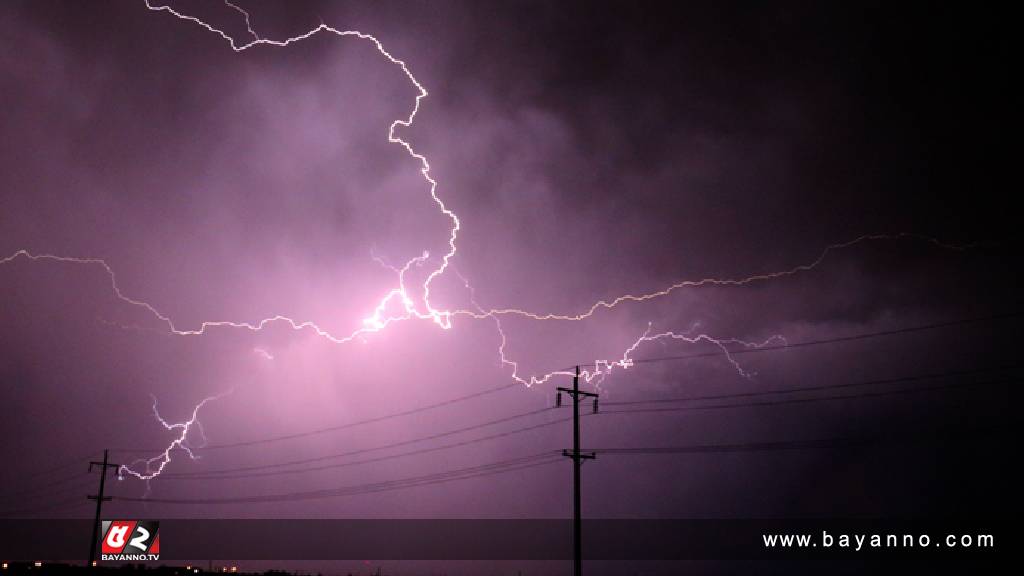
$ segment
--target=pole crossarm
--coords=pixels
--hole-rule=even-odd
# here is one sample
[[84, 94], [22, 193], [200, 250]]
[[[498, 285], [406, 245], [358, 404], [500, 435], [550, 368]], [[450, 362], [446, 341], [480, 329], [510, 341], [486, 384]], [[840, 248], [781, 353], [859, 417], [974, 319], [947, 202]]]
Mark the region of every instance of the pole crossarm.
[[581, 452], [575, 455], [572, 450], [564, 449], [563, 448], [562, 455], [566, 457], [584, 459], [596, 459], [596, 452]]
[[592, 397], [597, 398], [600, 394], [585, 391], [581, 390], [575, 390], [571, 388], [557, 387], [556, 390], [560, 392], [564, 392], [573, 396], [574, 397], [579, 396], [588, 397]]

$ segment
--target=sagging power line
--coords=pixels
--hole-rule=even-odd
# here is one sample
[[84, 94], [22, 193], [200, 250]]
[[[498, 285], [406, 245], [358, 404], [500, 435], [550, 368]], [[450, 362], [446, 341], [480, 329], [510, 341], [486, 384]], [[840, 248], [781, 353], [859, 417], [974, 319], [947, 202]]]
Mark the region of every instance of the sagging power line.
[[[542, 409], [434, 434], [366, 448], [299, 460], [205, 471], [166, 473], [160, 477], [169, 480], [223, 480], [298, 474], [323, 471], [427, 454], [502, 438], [567, 422], [572, 418], [562, 418], [457, 442], [378, 457], [311, 467], [288, 468], [298, 464], [323, 461], [416, 444], [548, 411]], [[994, 369], [963, 370], [817, 386], [806, 386], [781, 389], [625, 402], [605, 402], [606, 409], [602, 414], [621, 414], [738, 408], [836, 400], [856, 399], [954, 388], [992, 385], [1013, 381], [1004, 379], [892, 390], [865, 392], [853, 394], [752, 402], [718, 404], [694, 406], [646, 407], [633, 407], [640, 404], [678, 403], [683, 402], [693, 403], [710, 400], [722, 400], [781, 395], [818, 390], [909, 383], [959, 376], [991, 373]]]
[[[353, 428], [411, 415], [452, 405], [502, 391], [521, 387], [520, 383], [511, 383], [409, 409], [361, 420], [299, 432], [231, 443], [212, 444], [194, 448], [198, 450], [217, 450], [253, 446], [309, 437]], [[785, 345], [742, 349], [730, 351], [731, 355], [759, 352], [766, 352], [852, 341], [939, 329], [974, 323], [1003, 320], [1022, 316], [1024, 312], [1008, 312], [994, 315], [959, 319], [945, 322], [925, 324], [881, 331], [866, 332], [846, 336], [800, 342], [792, 342]], [[632, 363], [641, 364], [718, 357], [725, 353], [719, 350], [712, 352], [649, 358], [631, 359]], [[123, 454], [160, 452], [164, 448], [114, 448], [113, 452]], [[589, 366], [593, 364], [580, 363], [579, 366]]]
[[277, 463], [228, 469], [215, 470], [207, 472], [213, 474], [229, 472], [243, 472], [285, 467], [319, 462], [385, 450], [443, 438], [450, 436], [528, 417], [550, 411], [550, 408], [542, 408], [497, 419], [445, 431], [429, 435], [381, 445], [325, 455], [316, 457], [292, 460]]
[[[220, 498], [195, 499], [177, 498], [140, 498], [114, 496], [115, 501], [178, 505], [220, 505], [265, 503], [334, 498], [413, 488], [462, 480], [542, 466], [562, 461], [564, 457], [560, 450], [549, 450], [526, 456], [492, 462], [487, 464], [392, 480], [320, 490]], [[698, 444], [683, 446], [655, 447], [620, 447], [591, 449], [596, 452], [610, 455], [645, 454], [687, 454], [694, 453], [717, 454], [744, 452], [767, 452], [801, 450], [852, 448], [878, 443], [897, 441], [927, 442], [932, 439], [919, 431], [902, 437], [894, 435], [746, 443]]]
[[1013, 370], [1019, 368], [1019, 364], [1010, 364], [1002, 366], [973, 369], [962, 369], [916, 375], [844, 383], [803, 386], [735, 393], [712, 395], [658, 398], [646, 400], [624, 401], [606, 401], [605, 406], [621, 406], [683, 402], [687, 402], [745, 397], [754, 397], [767, 395], [797, 393], [855, 387], [903, 383], [972, 375], [984, 374], [999, 371]]
[[[957, 319], [949, 321], [871, 332], [860, 333], [846, 336], [812, 340], [800, 342], [788, 342], [783, 345], [773, 345], [743, 348], [728, 351], [730, 355], [758, 353], [817, 346], [822, 345], [857, 341], [881, 337], [900, 335], [932, 330], [950, 328], [975, 323], [1013, 319], [1024, 315], [1024, 311], [1018, 311], [986, 316]], [[725, 352], [717, 351], [693, 354], [631, 359], [631, 364], [641, 364], [718, 357], [723, 356]], [[594, 363], [580, 365], [590, 367]]]

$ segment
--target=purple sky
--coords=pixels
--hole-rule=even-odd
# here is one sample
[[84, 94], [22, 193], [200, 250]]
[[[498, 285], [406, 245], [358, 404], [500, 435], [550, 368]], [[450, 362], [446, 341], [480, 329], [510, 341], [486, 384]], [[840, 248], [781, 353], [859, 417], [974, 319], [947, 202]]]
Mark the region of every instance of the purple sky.
[[[987, 67], [997, 42], [966, 44], [975, 22], [936, 12], [925, 26], [907, 28], [915, 14], [848, 7], [693, 7], [681, 12], [625, 4], [241, 2], [260, 36], [283, 40], [320, 24], [372, 33], [429, 90], [414, 124], [397, 132], [429, 159], [438, 194], [462, 221], [450, 269], [431, 285], [438, 309], [473, 309], [463, 276], [483, 309], [519, 308], [539, 313], [580, 314], [598, 300], [653, 292], [685, 279], [740, 278], [812, 263], [826, 246], [870, 234], [914, 233], [976, 247], [957, 251], [916, 239], [864, 242], [833, 252], [812, 271], [744, 286], [682, 289], [648, 302], [624, 304], [577, 323], [502, 316], [509, 354], [525, 377], [622, 354], [648, 327], [759, 342], [777, 333], [794, 343], [1019, 311], [1005, 264], [1008, 216], [994, 174], [1004, 155], [983, 146], [997, 131], [1000, 78]], [[416, 87], [368, 41], [323, 34], [285, 48], [258, 46], [236, 54], [219, 35], [132, 0], [95, 4], [45, 1], [5, 3], [1, 18], [0, 258], [19, 251], [104, 259], [115, 272], [123, 294], [150, 304], [186, 331], [213, 319], [247, 323], [281, 314], [341, 335], [355, 331], [397, 279], [372, 256], [397, 266], [429, 250], [433, 260], [409, 273], [415, 290], [446, 250], [450, 223], [431, 199], [417, 162], [387, 138], [389, 124], [412, 110]], [[309, 431], [414, 408], [511, 383], [493, 319], [454, 318], [451, 330], [413, 319], [343, 346], [277, 322], [260, 331], [213, 327], [201, 336], [174, 335], [148, 311], [116, 299], [101, 266], [16, 259], [0, 266], [0, 452], [4, 492], [12, 494], [53, 478], [73, 497], [96, 480], [84, 475], [86, 455], [110, 447], [117, 462], [153, 455], [173, 438], [151, 415], [152, 395], [169, 422], [184, 421], [201, 398], [234, 390], [199, 412], [206, 440], [217, 445]], [[687, 517], [936, 513], [992, 505], [1001, 493], [949, 496], [953, 485], [982, 486], [996, 472], [986, 455], [898, 445], [879, 452], [611, 457], [586, 465], [586, 509], [595, 517]], [[723, 356], [644, 364], [612, 374], [599, 385], [605, 402], [768, 390], [1000, 367], [1012, 360], [1009, 319], [843, 343], [736, 356], [746, 379]], [[909, 430], [998, 425], [1008, 417], [1006, 386], [982, 386], [869, 398], [658, 414], [604, 415], [584, 420], [585, 447], [666, 446], [825, 438]], [[571, 513], [568, 462], [469, 480], [346, 498], [238, 506], [187, 506], [114, 501], [112, 512], [140, 517], [564, 517]], [[385, 422], [248, 448], [175, 452], [166, 472], [189, 473], [270, 464], [380, 446], [552, 406], [561, 377]], [[151, 498], [205, 498], [297, 492], [416, 476], [568, 447], [571, 430], [565, 423], [463, 447], [311, 473], [214, 481], [155, 479]], [[214, 2], [173, 3], [242, 41], [248, 36], [240, 13]], [[709, 353], [715, 346], [668, 341], [643, 344], [635, 358]], [[567, 416], [550, 411], [444, 439], [452, 443]], [[2, 509], [41, 509], [48, 501], [37, 496], [5, 498]], [[114, 496], [141, 497], [146, 483], [130, 479], [113, 485]], [[43, 515], [90, 515], [85, 500]], [[366, 456], [438, 446], [435, 440]]]

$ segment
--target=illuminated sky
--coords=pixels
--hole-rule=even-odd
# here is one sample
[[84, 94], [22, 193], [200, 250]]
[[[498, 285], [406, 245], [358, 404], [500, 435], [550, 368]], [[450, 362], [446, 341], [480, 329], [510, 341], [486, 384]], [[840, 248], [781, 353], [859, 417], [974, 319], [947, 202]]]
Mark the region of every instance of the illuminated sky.
[[[437, 310], [525, 310], [575, 316], [624, 294], [651, 294], [685, 280], [745, 278], [815, 263], [812, 270], [738, 286], [684, 287], [645, 302], [626, 302], [576, 322], [501, 315], [507, 354], [525, 375], [541, 375], [598, 359], [616, 359], [647, 330], [757, 342], [779, 335], [794, 344], [1015, 313], [1020, 305], [1005, 267], [1008, 216], [994, 174], [1006, 154], [983, 145], [997, 132], [998, 106], [978, 104], [999, 86], [986, 55], [999, 47], [960, 40], [973, 23], [942, 12], [909, 31], [914, 14], [849, 7], [690, 8], [680, 12], [622, 4], [346, 3], [243, 3], [259, 36], [281, 40], [326, 25], [371, 34], [429, 90], [412, 125], [395, 132], [429, 160], [438, 196], [460, 219], [457, 254], [430, 286]], [[417, 160], [387, 137], [392, 121], [409, 117], [418, 89], [371, 41], [322, 33], [284, 48], [260, 45], [236, 54], [220, 35], [137, 2], [14, 2], [3, 7], [0, 139], [0, 257], [27, 252], [104, 260], [123, 295], [155, 307], [181, 331], [199, 330], [207, 320], [250, 324], [279, 314], [341, 336], [358, 330], [398, 280], [393, 270], [428, 251], [432, 259], [408, 269], [414, 296], [448, 249], [452, 220], [439, 210]], [[221, 395], [198, 413], [211, 446], [299, 434], [294, 438], [244, 447], [201, 449], [203, 433], [188, 436], [199, 460], [174, 451], [169, 475], [244, 468], [228, 479], [127, 479], [111, 488], [116, 498], [201, 499], [286, 494], [428, 475], [567, 447], [565, 422], [443, 450], [295, 474], [259, 475], [250, 467], [303, 468], [435, 447], [565, 418], [550, 408], [560, 377], [358, 427], [304, 434], [514, 384], [493, 317], [456, 316], [447, 330], [428, 319], [399, 322], [343, 345], [280, 321], [256, 331], [215, 325], [200, 335], [175, 335], [152, 311], [117, 299], [104, 266], [19, 258], [0, 265], [0, 425], [4, 491], [17, 492], [46, 477], [74, 496], [95, 478], [73, 478], [88, 456], [109, 447], [118, 463], [159, 454], [174, 437], [152, 416], [153, 397], [168, 423], [185, 421], [203, 398]], [[737, 356], [735, 367], [714, 344], [667, 339], [640, 344], [635, 359], [699, 354], [700, 358], [641, 363], [601, 381], [602, 403], [729, 394], [972, 371], [971, 375], [926, 381], [938, 390], [780, 405], [609, 415], [585, 419], [585, 446], [648, 447], [829, 438], [999, 424], [1007, 415], [1005, 382], [989, 373], [1012, 360], [1006, 318]], [[605, 458], [587, 466], [587, 510], [602, 517], [878, 514], [962, 509], [998, 500], [999, 491], [951, 500], [945, 488], [989, 477], [987, 453], [892, 443], [881, 451]], [[240, 506], [114, 501], [118, 514], [163, 517], [564, 517], [569, 511], [567, 462], [494, 475], [374, 494]], [[173, 4], [241, 42], [250, 37], [240, 12], [214, 2]], [[360, 456], [323, 457], [410, 441], [529, 412], [520, 419]], [[820, 257], [826, 248], [870, 234], [915, 235], [859, 242]], [[4, 509], [43, 507], [39, 498], [4, 502]], [[89, 507], [66, 505], [45, 513], [85, 516]], [[920, 486], [941, 471], [943, 482]]]

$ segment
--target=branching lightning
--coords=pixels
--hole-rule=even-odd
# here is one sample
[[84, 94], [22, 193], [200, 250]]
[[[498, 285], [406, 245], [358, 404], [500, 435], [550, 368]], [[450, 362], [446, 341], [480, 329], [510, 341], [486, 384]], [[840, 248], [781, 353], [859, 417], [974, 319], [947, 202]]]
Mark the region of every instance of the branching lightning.
[[[167, 13], [178, 19], [196, 24], [221, 37], [237, 53], [258, 46], [285, 47], [323, 33], [370, 42], [389, 63], [398, 66], [416, 90], [414, 103], [407, 117], [393, 120], [387, 134], [388, 142], [402, 147], [418, 165], [433, 202], [450, 223], [446, 253], [434, 258], [427, 251], [408, 260], [400, 267], [389, 265], [373, 253], [373, 258], [396, 273], [397, 285], [385, 293], [355, 330], [347, 334], [334, 334], [310, 320], [300, 321], [280, 314], [255, 321], [207, 320], [192, 328], [181, 328], [168, 316], [146, 301], [130, 297], [121, 290], [115, 272], [105, 260], [97, 258], [79, 258], [20, 250], [0, 260], [0, 265], [21, 259], [100, 267], [106, 274], [113, 293], [120, 301], [143, 310], [165, 326], [169, 333], [180, 336], [200, 336], [215, 328], [239, 329], [257, 332], [272, 324], [284, 324], [296, 331], [309, 331], [334, 344], [344, 344], [381, 331], [393, 324], [409, 320], [429, 321], [444, 330], [452, 329], [453, 318], [493, 321], [499, 337], [498, 354], [501, 366], [511, 371], [510, 378], [526, 386], [542, 384], [556, 377], [573, 376], [573, 371], [561, 370], [527, 376], [519, 375], [519, 362], [506, 356], [507, 335], [500, 320], [506, 316], [516, 316], [536, 321], [580, 322], [591, 318], [600, 311], [662, 298], [682, 289], [709, 286], [741, 286], [790, 276], [816, 269], [832, 252], [870, 241], [914, 238], [949, 248], [961, 248], [944, 244], [935, 239], [909, 234], [865, 235], [846, 242], [829, 245], [812, 261], [784, 270], [737, 278], [684, 280], [654, 292], [622, 295], [595, 303], [577, 313], [534, 312], [516, 308], [483, 308], [478, 305], [469, 283], [463, 277], [473, 308], [449, 310], [435, 307], [431, 300], [433, 283], [451, 269], [461, 225], [459, 218], [438, 195], [438, 182], [431, 176], [429, 160], [395, 132], [411, 126], [428, 91], [414, 76], [405, 63], [388, 52], [375, 36], [355, 30], [341, 30], [323, 23], [302, 34], [282, 40], [265, 39], [252, 28], [248, 12], [227, 0], [225, 4], [243, 16], [251, 39], [241, 43], [227, 33], [200, 19], [183, 13], [171, 7], [144, 0], [147, 10]], [[616, 369], [625, 370], [633, 366], [632, 354], [643, 344], [656, 341], [678, 341], [692, 344], [707, 343], [718, 347], [732, 367], [743, 377], [752, 376], [731, 356], [729, 346], [760, 347], [785, 340], [780, 336], [773, 336], [762, 342], [749, 342], [733, 338], [718, 338], [702, 333], [666, 331], [654, 334], [651, 325], [617, 358], [597, 360], [580, 373], [585, 381], [597, 384]], [[196, 457], [187, 443], [192, 429], [201, 430], [198, 418], [200, 409], [222, 395], [202, 399], [185, 422], [169, 423], [161, 417], [154, 398], [153, 414], [162, 427], [178, 434], [164, 452], [152, 458], [139, 460], [120, 468], [120, 475], [148, 481], [159, 476], [171, 460], [172, 453], [179, 449], [192, 458]], [[407, 283], [407, 273], [413, 268], [429, 267], [430, 271], [413, 293]], [[262, 347], [252, 351], [265, 360], [273, 360], [273, 355]]]
[[[205, 443], [205, 436], [198, 418], [199, 411], [208, 403], [231, 393], [230, 391], [223, 394], [205, 398], [193, 409], [190, 418], [183, 422], [175, 423], [168, 423], [161, 415], [158, 409], [158, 400], [153, 396], [152, 410], [154, 417], [166, 430], [176, 432], [177, 436], [160, 455], [147, 459], [139, 459], [127, 465], [123, 465], [118, 468], [118, 478], [122, 479], [129, 475], [141, 480], [149, 481], [159, 476], [170, 462], [172, 452], [177, 449], [183, 451], [192, 459], [199, 458], [193, 453], [187, 438], [193, 429], [197, 430]], [[142, 470], [137, 470], [140, 466]]]

